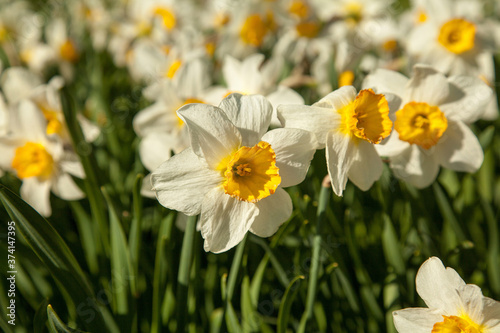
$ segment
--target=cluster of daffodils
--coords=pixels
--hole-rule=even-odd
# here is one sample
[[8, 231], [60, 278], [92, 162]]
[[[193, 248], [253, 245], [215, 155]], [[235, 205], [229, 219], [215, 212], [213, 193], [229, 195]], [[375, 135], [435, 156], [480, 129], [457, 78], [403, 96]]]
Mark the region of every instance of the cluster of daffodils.
[[[435, 180], [441, 167], [463, 172], [475, 172], [482, 164], [483, 152], [469, 125], [480, 119], [495, 119], [498, 115], [497, 97], [493, 89], [494, 69], [493, 55], [500, 44], [500, 28], [494, 3], [487, 8], [478, 0], [451, 1], [413, 0], [406, 9], [398, 1], [382, 0], [311, 0], [251, 1], [217, 0], [212, 1], [134, 0], [110, 3], [101, 0], [67, 1], [64, 7], [52, 1], [42, 10], [35, 11], [27, 1], [10, 1], [0, 15], [0, 44], [4, 71], [1, 76], [1, 148], [6, 151], [1, 160], [2, 170], [12, 172], [23, 181], [22, 196], [46, 215], [50, 214], [49, 190], [67, 200], [80, 198], [82, 194], [67, 173], [83, 177], [63, 119], [58, 93], [62, 85], [78, 81], [75, 70], [84, 63], [106, 52], [117, 67], [125, 68], [132, 82], [142, 87], [142, 94], [150, 105], [134, 113], [133, 128], [139, 140], [139, 157], [148, 172], [142, 191], [143, 196], [156, 197], [165, 206], [190, 215], [202, 214], [201, 228], [207, 250], [217, 252], [226, 250], [237, 244], [248, 230], [267, 237], [290, 216], [290, 200], [282, 188], [303, 181], [315, 149], [325, 149], [328, 171], [334, 192], [341, 197], [348, 180], [362, 190], [367, 190], [380, 178], [386, 161], [396, 177], [419, 188], [427, 187]], [[79, 120], [89, 142], [99, 134], [98, 128], [80, 115]], [[278, 217], [264, 212], [272, 200], [284, 200]], [[264, 215], [274, 223], [261, 222]], [[213, 208], [207, 202], [219, 202]], [[72, 183], [61, 187], [60, 182]]]

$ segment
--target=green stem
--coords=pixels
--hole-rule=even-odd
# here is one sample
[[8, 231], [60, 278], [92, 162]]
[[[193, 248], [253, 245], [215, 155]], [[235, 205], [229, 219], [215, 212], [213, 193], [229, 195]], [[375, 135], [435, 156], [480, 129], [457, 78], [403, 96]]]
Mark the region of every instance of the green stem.
[[100, 170], [98, 169], [95, 157], [91, 152], [92, 147], [89, 143], [85, 141], [83, 133], [78, 123], [73, 103], [67, 88], [62, 88], [61, 99], [62, 107], [67, 127], [77, 154], [79, 155], [85, 174], [85, 187], [91, 210], [92, 216], [97, 222], [99, 229], [99, 233], [103, 246], [105, 255], [108, 256], [110, 252], [108, 223], [105, 211], [104, 199], [100, 189], [102, 184], [99, 178]]
[[187, 304], [188, 294], [189, 276], [193, 255], [194, 236], [196, 231], [197, 216], [190, 216], [187, 221], [186, 229], [184, 235], [181, 253], [178, 275], [178, 283], [176, 297], [177, 295], [177, 332], [185, 332], [188, 312]]
[[247, 235], [246, 235], [241, 242], [237, 247], [235, 255], [230, 269], [228, 281], [227, 285], [226, 300], [225, 298], [226, 303], [231, 302], [235, 287], [239, 270], [240, 268], [245, 246], [246, 245]]
[[305, 332], [307, 323], [312, 317], [314, 303], [318, 286], [318, 277], [321, 260], [320, 254], [322, 237], [321, 239], [321, 226], [325, 216], [326, 208], [330, 199], [330, 183], [326, 181], [326, 176], [324, 181], [323, 181], [319, 199], [317, 214], [317, 218], [316, 233], [313, 239], [313, 244], [311, 266], [309, 276], [305, 311], [302, 316], [297, 332], [301, 333]]

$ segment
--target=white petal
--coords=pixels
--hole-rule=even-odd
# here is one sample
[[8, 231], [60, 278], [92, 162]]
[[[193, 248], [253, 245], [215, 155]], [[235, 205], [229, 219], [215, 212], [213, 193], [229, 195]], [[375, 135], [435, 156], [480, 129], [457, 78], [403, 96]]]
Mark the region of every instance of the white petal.
[[269, 237], [275, 234], [278, 229], [292, 214], [293, 207], [291, 199], [288, 193], [279, 186], [274, 193], [268, 197], [257, 202], [256, 205], [259, 209], [259, 213], [251, 226], [250, 231], [260, 237]]
[[52, 190], [56, 195], [65, 200], [78, 200], [84, 198], [85, 194], [81, 190], [76, 184], [69, 174], [65, 173], [61, 173], [56, 177], [54, 177], [52, 185]]
[[434, 324], [444, 321], [442, 315], [437, 311], [425, 308], [407, 308], [393, 312], [393, 316], [394, 324], [396, 328], [399, 333], [427, 333], [431, 332]]
[[458, 286], [456, 280], [450, 280], [445, 268], [440, 259], [436, 257], [432, 257], [423, 263], [417, 273], [416, 280], [416, 288], [418, 293], [430, 309], [442, 309], [445, 315], [460, 315], [461, 305], [462, 305], [458, 290], [458, 289], [466, 284], [462, 280], [457, 282], [460, 284]]
[[487, 332], [496, 333], [500, 333], [500, 302], [487, 297], [483, 297], [483, 317], [484, 315], [483, 323], [486, 327], [490, 328]]
[[313, 106], [330, 109], [336, 111], [349, 104], [354, 101], [357, 95], [356, 89], [352, 86], [344, 86], [332, 92], [324, 97], [319, 101], [313, 104]]
[[11, 104], [17, 103], [21, 100], [29, 97], [29, 96], [36, 87], [42, 84], [41, 79], [26, 68], [18, 67], [10, 67], [5, 70], [1, 78], [1, 86], [6, 99]]
[[223, 110], [232, 124], [236, 126], [241, 134], [242, 138], [242, 145], [251, 147], [258, 143], [263, 135], [268, 130], [272, 114], [272, 107], [269, 101], [264, 97], [260, 95], [251, 95], [245, 96], [238, 93], [234, 93], [223, 99], [218, 108]]
[[318, 144], [313, 134], [309, 132], [297, 129], [280, 128], [270, 131], [263, 136], [262, 140], [271, 144], [272, 149], [276, 152], [276, 165], [279, 169], [279, 173], [281, 177], [281, 187], [287, 187], [299, 184], [304, 180]]
[[160, 102], [157, 102], [137, 113], [133, 120], [133, 127], [138, 136], [144, 136], [153, 131], [160, 132], [169, 132], [173, 130], [178, 126], [179, 122], [174, 109], [171, 105]]
[[59, 162], [59, 165], [63, 171], [79, 178], [85, 178], [85, 172], [81, 163], [77, 156], [73, 156], [69, 156], [72, 158], [70, 159], [63, 160]]
[[191, 216], [200, 213], [202, 200], [206, 193], [215, 187], [219, 186], [223, 181], [222, 177], [219, 173], [208, 168], [203, 161], [196, 156], [190, 148], [189, 148], [178, 154], [173, 156], [162, 164], [152, 173], [151, 180], [153, 188], [156, 192], [158, 201], [165, 207], [179, 211]]
[[359, 144], [354, 146], [355, 157], [353, 159], [351, 166], [348, 171], [348, 178], [359, 188], [364, 191], [367, 191], [373, 184], [376, 181], [380, 178], [383, 170], [383, 162], [375, 149], [374, 145], [364, 140], [360, 140]]
[[46, 129], [47, 123], [42, 113], [36, 106], [34, 103], [28, 100], [24, 100], [19, 103], [18, 112], [16, 116], [12, 120], [12, 127], [16, 129], [16, 135], [23, 136], [26, 140], [31, 141], [37, 142], [41, 141], [45, 141], [46, 135]]
[[238, 129], [230, 121], [224, 112], [220, 109], [214, 106], [203, 104], [188, 104], [178, 110], [177, 113], [187, 125], [189, 130], [193, 152], [200, 157], [205, 159], [210, 167], [216, 168], [223, 159], [240, 147], [242, 139]]
[[201, 225], [201, 232], [204, 239], [204, 249], [208, 252], [220, 253], [228, 250], [240, 243], [251, 226], [259, 212], [258, 207], [254, 204], [236, 199], [224, 193], [223, 189], [220, 187], [212, 190], [205, 195], [202, 205], [200, 221]]
[[150, 171], [152, 171], [159, 167], [159, 166], [171, 156], [171, 152], [174, 150], [174, 138], [170, 135], [164, 132], [151, 132], [142, 138], [139, 147], [139, 153], [141, 161], [146, 168]]
[[391, 158], [390, 165], [396, 177], [405, 181], [413, 185], [418, 188], [424, 188], [430, 185], [435, 179], [439, 171], [439, 164], [436, 159], [432, 148], [428, 150], [422, 149], [416, 145], [411, 145], [399, 155], [398, 155]]
[[372, 88], [375, 92], [380, 93], [391, 93], [396, 95], [402, 98], [404, 94], [405, 87], [409, 79], [401, 73], [395, 71], [384, 69], [379, 68], [365, 78], [362, 85], [363, 89]]
[[349, 137], [339, 133], [329, 132], [327, 136], [326, 145], [326, 158], [328, 170], [332, 185], [333, 190], [336, 195], [341, 196], [346, 185], [348, 177], [347, 175], [353, 161], [354, 155], [354, 144]]
[[99, 136], [101, 132], [99, 126], [98, 126], [80, 114], [77, 114], [77, 119], [82, 129], [83, 134], [86, 142], [94, 142]]
[[140, 194], [145, 197], [154, 199], [155, 197], [156, 199], [156, 193], [153, 189], [151, 179], [151, 173], [149, 174], [147, 174], [143, 179], [141, 187]]
[[473, 322], [478, 323], [482, 323], [484, 319], [483, 310], [483, 295], [481, 289], [477, 285], [467, 284], [467, 285], [459, 287], [458, 290], [462, 303], [463, 309], [468, 316]]
[[497, 95], [494, 93], [490, 99], [487, 106], [486, 107], [484, 112], [481, 116], [481, 119], [491, 121], [498, 119], [499, 113], [497, 101]]
[[413, 74], [406, 86], [406, 94], [403, 98], [405, 102], [415, 101], [416, 102], [424, 102], [434, 106], [441, 105], [443, 101], [445, 101], [449, 94], [449, 85], [445, 76], [429, 66], [425, 65], [416, 65], [413, 70]]
[[453, 76], [448, 78], [450, 85], [450, 94], [444, 104], [439, 107], [445, 113], [447, 118], [467, 123], [471, 123], [477, 120], [483, 115], [486, 108], [491, 99], [493, 92], [491, 88], [484, 82], [478, 78], [470, 76]]
[[464, 124], [460, 122], [456, 122], [448, 121], [448, 127], [436, 146], [435, 155], [440, 164], [445, 167], [456, 171], [469, 172], [474, 172], [478, 170], [483, 162], [484, 156], [482, 148], [478, 140], [472, 131]]
[[392, 130], [391, 134], [386, 138], [379, 143], [374, 145], [375, 148], [379, 155], [380, 156], [396, 156], [400, 154], [410, 146], [410, 144], [399, 139], [398, 131]]
[[304, 105], [304, 100], [302, 96], [294, 90], [285, 86], [278, 86], [278, 89], [272, 93], [266, 96], [266, 97], [273, 106], [273, 115], [271, 121], [271, 127], [280, 127], [282, 126], [279, 120], [277, 113], [277, 109], [278, 105], [285, 104], [291, 104]]
[[25, 141], [21, 138], [16, 138], [8, 137], [0, 137], [0, 168], [4, 170], [12, 170], [12, 161], [15, 155], [16, 149], [21, 146], [25, 145]]
[[339, 127], [341, 120], [340, 114], [331, 108], [326, 108], [314, 106], [300, 105], [279, 105], [277, 109], [278, 117], [283, 127], [292, 128], [299, 128], [314, 133], [320, 145], [319, 148], [324, 148], [328, 132]]
[[22, 198], [43, 216], [47, 217], [51, 215], [50, 195], [51, 181], [39, 181], [37, 177], [31, 177], [29, 178], [25, 178], [20, 189], [20, 193]]

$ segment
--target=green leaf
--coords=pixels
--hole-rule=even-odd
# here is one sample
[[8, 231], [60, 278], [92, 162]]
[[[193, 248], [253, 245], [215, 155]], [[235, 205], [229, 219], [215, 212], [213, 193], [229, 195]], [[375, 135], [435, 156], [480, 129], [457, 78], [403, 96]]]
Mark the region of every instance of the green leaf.
[[49, 326], [49, 331], [52, 333], [77, 333], [79, 332], [84, 333], [83, 331], [75, 329], [69, 328], [58, 316], [50, 304], [47, 307], [47, 314]]
[[106, 310], [101, 304], [97, 303], [93, 290], [81, 268], [65, 242], [53, 227], [29, 205], [16, 195], [0, 184], [0, 199], [12, 220], [16, 222], [16, 229], [25, 239], [34, 252], [45, 265], [57, 283], [69, 296], [78, 314], [82, 316], [81, 320], [85, 328], [91, 331], [97, 332], [105, 327], [110, 331], [114, 332], [118, 331], [114, 321], [104, 321], [103, 315]]
[[48, 315], [47, 311], [49, 304], [49, 303], [48, 299], [44, 299], [40, 306], [38, 308], [36, 312], [34, 317], [33, 324], [34, 333], [41, 333], [45, 330], [46, 324], [48, 320]]
[[277, 331], [279, 333], [286, 333], [290, 315], [290, 310], [293, 302], [299, 290], [301, 284], [305, 277], [301, 275], [295, 277], [286, 288], [285, 292], [280, 304], [278, 316]]
[[183, 239], [180, 257], [180, 262], [177, 280], [178, 283], [176, 295], [177, 301], [177, 330], [180, 332], [184, 332], [188, 314], [187, 305], [189, 282], [189, 275], [193, 258], [194, 236], [196, 232], [197, 216], [188, 216], [187, 224]]
[[68, 130], [70, 134], [73, 146], [81, 161], [85, 174], [84, 180], [86, 193], [90, 204], [93, 219], [96, 221], [100, 232], [97, 234], [104, 247], [97, 247], [98, 250], [104, 249], [104, 254], [109, 254], [110, 247], [109, 244], [109, 232], [106, 218], [105, 209], [102, 193], [100, 191], [100, 185], [104, 183], [102, 179], [102, 173], [98, 168], [95, 156], [92, 152], [93, 147], [85, 139], [77, 118], [73, 101], [65, 86], [61, 91], [61, 101], [63, 112]]
[[237, 316], [231, 302], [227, 302], [227, 305], [225, 311], [225, 316], [227, 328], [229, 333], [238, 333], [243, 332], [243, 330], [239, 323]]
[[401, 247], [398, 241], [397, 237], [396, 232], [390, 219], [385, 213], [383, 216], [384, 224], [384, 228], [382, 234], [382, 243], [385, 256], [389, 264], [394, 268], [398, 275], [403, 275], [405, 271], [405, 265], [403, 260]]
[[260, 315], [258, 313], [256, 308], [251, 300], [250, 291], [250, 280], [248, 275], [244, 275], [241, 287], [241, 299], [242, 319], [242, 323], [244, 332], [258, 332], [259, 330]]
[[[138, 174], [136, 178], [133, 189], [133, 218], [129, 236], [129, 241], [130, 255], [133, 271], [132, 271], [135, 276], [138, 276], [138, 270], [140, 253], [142, 234], [142, 208], [143, 206], [142, 197], [140, 193], [143, 179], [144, 178], [142, 174]], [[137, 287], [134, 288], [137, 290]]]
[[130, 302], [135, 292], [135, 278], [132, 269], [126, 237], [121, 225], [117, 212], [106, 189], [102, 188], [102, 192], [107, 202], [110, 216], [110, 235], [111, 255], [110, 259], [112, 276], [113, 292], [113, 306], [115, 314], [124, 315], [129, 315], [131, 308]]
[[161, 331], [161, 301], [160, 303], [161, 296], [165, 294], [162, 289], [162, 284], [165, 279], [166, 275], [167, 264], [164, 256], [166, 251], [164, 251], [166, 243], [170, 240], [171, 236], [173, 223], [175, 214], [171, 213], [168, 217], [161, 222], [157, 240], [156, 248], [155, 263], [153, 279], [153, 289], [152, 312], [152, 317], [151, 332], [153, 333]]

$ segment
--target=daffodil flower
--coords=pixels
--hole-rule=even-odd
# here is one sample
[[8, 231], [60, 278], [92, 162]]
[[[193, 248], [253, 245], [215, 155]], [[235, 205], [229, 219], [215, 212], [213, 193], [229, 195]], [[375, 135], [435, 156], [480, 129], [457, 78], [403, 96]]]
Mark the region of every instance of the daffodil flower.
[[11, 133], [0, 138], [0, 153], [2, 157], [0, 164], [2, 169], [14, 172], [23, 182], [20, 190], [22, 198], [35, 208], [39, 213], [45, 216], [51, 216], [50, 191], [65, 200], [77, 200], [83, 198], [83, 194], [69, 174], [82, 178], [84, 177], [84, 171], [76, 155], [65, 150], [63, 143], [59, 138], [54, 137], [48, 138], [46, 131], [46, 121], [43, 115], [39, 111], [34, 103], [28, 100], [24, 100], [19, 103], [16, 112], [12, 112], [9, 121]]
[[457, 171], [474, 172], [481, 166], [483, 159], [483, 151], [476, 137], [466, 124], [470, 123], [478, 119], [484, 111], [491, 95], [491, 89], [478, 78], [459, 76], [447, 77], [426, 65], [416, 65], [410, 79], [396, 72], [380, 69], [367, 77], [363, 85], [382, 93], [392, 93], [401, 99], [399, 110], [391, 115], [394, 120], [394, 130], [389, 138], [376, 147], [380, 155], [390, 157], [390, 165], [396, 176], [419, 188], [429, 186], [435, 179], [441, 166]]
[[362, 190], [368, 190], [381, 175], [383, 168], [382, 162], [373, 145], [380, 142], [390, 134], [392, 125], [389, 115], [389, 105], [384, 95], [376, 94], [371, 90], [361, 90], [358, 95], [355, 88], [351, 86], [345, 86], [329, 94], [311, 106], [289, 105], [278, 105], [278, 116], [284, 128], [299, 128], [315, 133], [321, 148], [326, 147], [326, 155], [328, 170], [335, 194], [341, 196], [349, 179]]
[[457, 332], [480, 333], [489, 333], [500, 332], [500, 303], [483, 295], [478, 285], [466, 284], [456, 271], [449, 267], [445, 268], [440, 259], [436, 257], [432, 257], [423, 263], [417, 274], [416, 281], [417, 292], [429, 308], [407, 308], [393, 312], [394, 323], [399, 333], [448, 333]]
[[188, 104], [176, 112], [189, 129], [191, 147], [171, 157], [152, 173], [152, 184], [159, 202], [165, 207], [179, 211], [191, 216], [200, 214], [200, 224], [205, 250], [217, 253], [226, 251], [238, 244], [249, 231], [261, 237], [268, 237], [274, 234], [282, 223], [290, 217], [292, 210], [291, 198], [283, 188], [298, 184], [304, 179], [317, 145], [315, 138], [311, 133], [296, 129], [277, 129], [267, 132], [272, 117], [272, 106], [263, 96], [257, 95], [244, 96], [240, 94], [231, 94], [220, 103], [219, 107], [203, 104]]

